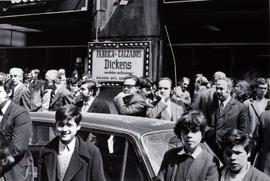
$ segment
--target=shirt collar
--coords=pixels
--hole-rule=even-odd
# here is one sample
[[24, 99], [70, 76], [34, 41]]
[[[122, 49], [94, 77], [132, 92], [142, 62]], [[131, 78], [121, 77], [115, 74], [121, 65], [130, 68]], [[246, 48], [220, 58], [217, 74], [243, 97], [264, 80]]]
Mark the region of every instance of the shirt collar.
[[[232, 98], [230, 95], [229, 95], [225, 101], [223, 101], [223, 107], [225, 107]], [[218, 102], [221, 103], [221, 101]]]
[[194, 159], [196, 159], [198, 156], [202, 151], [202, 149], [200, 145], [198, 146], [197, 146], [192, 154], [188, 153], [185, 151], [184, 146], [177, 154], [181, 156], [182, 155], [188, 155], [192, 157]]
[[70, 153], [70, 151], [73, 152], [75, 147], [76, 138], [75, 138], [68, 144], [67, 145], [62, 143], [60, 139], [59, 142], [59, 153], [63, 152], [66, 148], [67, 148]]
[[22, 84], [22, 82], [19, 82], [14, 88], [14, 93]]
[[7, 110], [7, 109], [11, 102], [11, 100], [8, 100], [1, 110], [3, 114], [4, 115]]
[[[222, 181], [226, 181], [230, 180], [231, 176], [231, 175], [227, 167], [226, 167], [222, 170], [221, 175], [221, 176], [220, 180]], [[234, 177], [234, 180], [243, 180], [249, 169], [251, 164], [250, 163], [249, 161], [248, 164], [245, 170], [241, 172]]]

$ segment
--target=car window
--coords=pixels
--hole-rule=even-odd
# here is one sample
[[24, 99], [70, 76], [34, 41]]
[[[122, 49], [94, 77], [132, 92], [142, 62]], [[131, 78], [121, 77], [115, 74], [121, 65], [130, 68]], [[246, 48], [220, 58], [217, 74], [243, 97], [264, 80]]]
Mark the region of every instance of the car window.
[[166, 151], [172, 148], [181, 146], [181, 142], [176, 136], [172, 130], [169, 131], [157, 132], [149, 134], [143, 136], [142, 140], [146, 153], [147, 154], [153, 169], [156, 175], [157, 175], [158, 172], [164, 155]]
[[[122, 136], [118, 136], [111, 134], [100, 133], [81, 131], [80, 135], [84, 140], [96, 145], [99, 148], [102, 155], [103, 161], [104, 170], [107, 181], [116, 181], [121, 180], [121, 177], [123, 177], [125, 181], [143, 181], [147, 180], [147, 176], [145, 170], [136, 153], [136, 149], [126, 137]], [[122, 171], [125, 174], [121, 175]]]
[[[104, 171], [107, 181], [120, 181], [122, 176], [125, 181], [144, 181], [148, 179], [145, 167], [138, 156], [136, 149], [137, 149], [124, 135], [120, 136], [109, 133], [103, 133], [95, 131], [91, 131], [87, 129], [87, 131], [84, 130], [79, 132], [78, 134], [82, 139], [90, 144], [95, 144], [99, 149], [101, 153], [103, 160]], [[34, 159], [35, 171], [35, 179], [37, 176], [37, 164], [40, 148], [50, 142], [56, 135], [54, 128], [47, 126], [37, 125], [33, 124], [33, 132], [29, 147], [32, 153]]]

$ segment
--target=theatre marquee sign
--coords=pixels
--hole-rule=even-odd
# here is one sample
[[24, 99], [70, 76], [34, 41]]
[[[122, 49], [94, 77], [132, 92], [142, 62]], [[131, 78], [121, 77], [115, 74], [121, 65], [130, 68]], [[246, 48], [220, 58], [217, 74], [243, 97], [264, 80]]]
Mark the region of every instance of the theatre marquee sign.
[[117, 42], [101, 43], [91, 42], [88, 44], [89, 50], [89, 54], [88, 70], [92, 77], [102, 82], [122, 82], [124, 77], [130, 74], [135, 75], [139, 77], [145, 76], [149, 76], [149, 66], [150, 46], [150, 42]]

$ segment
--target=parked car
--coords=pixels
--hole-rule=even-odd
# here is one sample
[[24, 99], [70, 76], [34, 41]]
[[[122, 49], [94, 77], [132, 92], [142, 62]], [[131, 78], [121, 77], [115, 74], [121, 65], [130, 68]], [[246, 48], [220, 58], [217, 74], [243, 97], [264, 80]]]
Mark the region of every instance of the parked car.
[[[176, 137], [173, 131], [174, 123], [169, 121], [137, 117], [107, 114], [89, 113], [84, 113], [81, 125], [81, 130], [79, 134], [84, 140], [99, 147], [102, 155], [105, 175], [108, 181], [149, 181], [154, 179], [158, 172], [164, 153], [170, 148], [181, 145], [181, 142]], [[37, 172], [36, 168], [39, 151], [41, 147], [45, 145], [56, 136], [54, 128], [55, 120], [55, 112], [41, 113], [36, 112], [34, 113], [30, 113], [33, 123], [33, 132], [31, 141], [29, 146], [34, 158], [35, 174], [35, 178]], [[204, 143], [203, 147], [209, 149]]]

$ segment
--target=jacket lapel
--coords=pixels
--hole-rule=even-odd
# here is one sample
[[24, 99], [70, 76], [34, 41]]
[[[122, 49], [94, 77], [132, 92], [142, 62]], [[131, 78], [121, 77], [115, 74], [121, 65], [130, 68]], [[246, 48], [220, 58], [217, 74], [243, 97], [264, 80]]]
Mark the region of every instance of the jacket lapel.
[[56, 172], [57, 168], [56, 170], [57, 166], [57, 152], [55, 149], [54, 151], [49, 153], [46, 157], [45, 159], [45, 163], [47, 171], [47, 174], [49, 181], [53, 181], [55, 180], [57, 175]]
[[68, 167], [66, 173], [64, 177], [64, 181], [66, 181], [71, 180], [82, 167], [83, 167], [84, 163], [84, 162], [80, 156], [80, 151], [84, 151], [82, 150], [80, 150], [79, 145], [80, 147], [80, 143], [79, 143], [81, 140], [77, 138], [76, 139], [76, 143], [73, 155], [72, 156]]
[[48, 147], [48, 150], [46, 152], [46, 157], [44, 159], [46, 167], [47, 174], [49, 181], [54, 181], [56, 179], [57, 175], [57, 156], [59, 145], [59, 138], [54, 138]]
[[96, 99], [95, 97], [87, 112], [96, 112], [97, 105], [96, 104]]
[[220, 117], [222, 117], [232, 108], [234, 104], [234, 100], [232, 98], [223, 109], [220, 113]]
[[55, 95], [53, 100], [51, 101], [50, 106], [51, 107], [61, 96], [62, 91], [62, 87], [61, 86]]
[[0, 120], [1, 121], [0, 124], [0, 128], [3, 128], [5, 123], [6, 124], [7, 124], [9, 120], [10, 113], [11, 111], [13, 106], [13, 102], [11, 100], [10, 104], [7, 109], [4, 115], [3, 116], [2, 120]]

